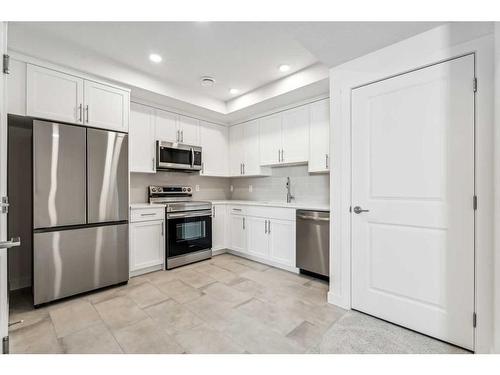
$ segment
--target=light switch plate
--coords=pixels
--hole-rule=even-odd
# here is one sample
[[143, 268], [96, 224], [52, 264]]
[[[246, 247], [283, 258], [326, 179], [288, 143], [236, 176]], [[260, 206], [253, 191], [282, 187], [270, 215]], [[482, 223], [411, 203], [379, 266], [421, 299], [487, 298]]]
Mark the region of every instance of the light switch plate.
[[230, 185], [230, 192], [233, 192], [234, 190], [234, 189], [233, 185]]
[[249, 185], [249, 192], [251, 193], [253, 190], [253, 186], [251, 185]]
[[195, 185], [195, 191], [199, 192], [200, 190], [200, 185]]

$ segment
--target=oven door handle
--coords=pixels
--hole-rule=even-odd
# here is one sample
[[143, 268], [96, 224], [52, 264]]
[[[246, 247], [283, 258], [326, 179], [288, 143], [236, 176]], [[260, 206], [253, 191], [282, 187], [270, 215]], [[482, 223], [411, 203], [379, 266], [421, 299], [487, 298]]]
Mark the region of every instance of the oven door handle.
[[167, 215], [167, 219], [183, 218], [198, 217], [206, 216], [211, 217], [212, 211], [210, 210], [205, 210], [201, 211], [192, 212], [172, 213], [168, 213]]

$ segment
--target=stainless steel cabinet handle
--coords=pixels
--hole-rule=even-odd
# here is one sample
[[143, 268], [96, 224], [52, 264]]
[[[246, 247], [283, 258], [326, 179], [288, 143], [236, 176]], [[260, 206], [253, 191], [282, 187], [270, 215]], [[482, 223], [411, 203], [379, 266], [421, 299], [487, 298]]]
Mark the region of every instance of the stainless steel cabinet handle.
[[179, 135], [180, 133], [178, 129], [176, 132], [176, 141], [179, 142], [180, 142], [180, 136]]
[[359, 214], [363, 212], [369, 212], [369, 210], [363, 209], [359, 206], [355, 206], [353, 209], [354, 213]]
[[266, 219], [264, 223], [265, 225], [265, 234], [267, 234], [267, 221]]
[[201, 165], [201, 172], [203, 175], [204, 171], [204, 162], [202, 162]]
[[278, 162], [281, 162], [281, 151], [282, 150], [278, 149]]
[[245, 217], [242, 218], [243, 229], [245, 229]]
[[184, 142], [183, 134], [183, 130], [181, 130], [181, 142]]
[[79, 122], [82, 122], [83, 109], [83, 105], [81, 103], [79, 106]]
[[272, 221], [268, 220], [268, 229], [267, 233], [270, 234], [271, 232], [271, 222]]
[[142, 213], [141, 216], [154, 216], [157, 214], [155, 213]]
[[329, 158], [328, 154], [325, 154], [325, 168], [328, 169], [329, 167], [329, 162], [328, 158]]
[[164, 236], [164, 222], [162, 222], [161, 229], [161, 236]]
[[89, 123], [89, 105], [86, 105], [86, 122]]
[[284, 162], [284, 151], [282, 148], [281, 153], [281, 162]]
[[0, 241], [0, 248], [10, 248], [20, 246], [21, 243], [20, 238], [21, 237], [14, 237], [16, 238], [11, 238], [11, 240], [7, 241]]
[[306, 220], [321, 221], [329, 221], [331, 220], [327, 217], [319, 217], [304, 215], [297, 215], [297, 219], [298, 218]]
[[243, 163], [243, 175], [245, 175], [245, 163]]
[[243, 210], [238, 208], [234, 208], [231, 210], [240, 212]]

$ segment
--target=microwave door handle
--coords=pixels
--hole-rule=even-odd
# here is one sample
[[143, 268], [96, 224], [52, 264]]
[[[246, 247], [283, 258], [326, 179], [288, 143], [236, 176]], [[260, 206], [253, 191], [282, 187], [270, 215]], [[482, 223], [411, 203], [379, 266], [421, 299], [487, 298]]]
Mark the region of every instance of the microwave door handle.
[[191, 148], [191, 168], [194, 168], [194, 150], [195, 149]]

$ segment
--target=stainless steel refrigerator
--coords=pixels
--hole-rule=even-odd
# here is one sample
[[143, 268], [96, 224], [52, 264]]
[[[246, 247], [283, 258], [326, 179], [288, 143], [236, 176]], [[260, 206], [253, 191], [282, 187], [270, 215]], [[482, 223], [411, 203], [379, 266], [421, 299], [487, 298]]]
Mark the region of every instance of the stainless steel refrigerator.
[[38, 305], [68, 296], [127, 281], [129, 268], [128, 247], [128, 136], [122, 133], [35, 120], [33, 124], [33, 284], [34, 304]]

